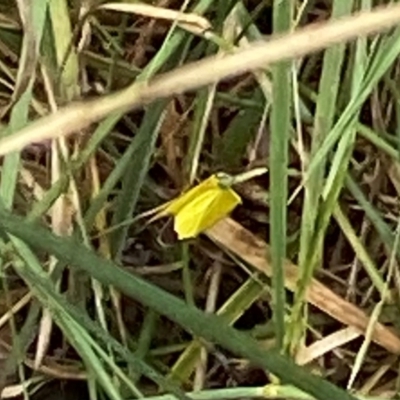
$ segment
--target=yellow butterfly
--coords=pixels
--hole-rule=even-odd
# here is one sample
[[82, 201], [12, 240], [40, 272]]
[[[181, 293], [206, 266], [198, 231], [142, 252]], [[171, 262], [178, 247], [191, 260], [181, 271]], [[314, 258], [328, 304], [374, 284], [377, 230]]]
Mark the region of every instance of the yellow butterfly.
[[260, 168], [237, 176], [231, 176], [221, 172], [210, 176], [210, 177], [196, 186], [183, 193], [182, 195], [158, 208], [159, 212], [152, 218], [152, 221], [168, 215], [174, 215], [174, 229], [176, 232], [179, 240], [196, 237], [197, 235], [211, 227], [226, 216], [238, 205], [242, 203], [240, 196], [230, 187], [234, 184], [246, 180], [266, 172], [266, 168]]

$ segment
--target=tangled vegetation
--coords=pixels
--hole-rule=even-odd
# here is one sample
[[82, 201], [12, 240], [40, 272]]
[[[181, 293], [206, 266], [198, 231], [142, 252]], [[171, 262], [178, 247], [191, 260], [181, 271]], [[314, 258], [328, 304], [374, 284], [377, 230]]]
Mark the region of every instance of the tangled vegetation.
[[400, 27], [399, 1], [359, 0], [275, 0], [187, 1], [159, 0], [151, 2], [70, 0], [4, 1], [0, 1], [0, 70], [1, 118], [0, 241], [2, 266], [0, 304], [0, 398], [166, 399], [395, 399], [399, 390], [400, 319], [399, 220], [400, 168]]

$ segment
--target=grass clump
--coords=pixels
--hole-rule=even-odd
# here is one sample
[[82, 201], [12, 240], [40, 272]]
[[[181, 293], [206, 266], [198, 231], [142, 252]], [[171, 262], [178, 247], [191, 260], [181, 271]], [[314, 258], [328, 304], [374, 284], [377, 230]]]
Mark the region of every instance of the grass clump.
[[[400, 352], [398, 293], [399, 100], [396, 85], [399, 71], [400, 35], [400, 5], [394, 1], [306, 1], [156, 2], [152, 4], [125, 1], [92, 4], [82, 1], [44, 1], [31, 3], [18, 2], [1, 10], [0, 37], [0, 91], [2, 99], [0, 209], [2, 272], [0, 343], [5, 354], [0, 383], [2, 397], [44, 398], [46, 393], [78, 393], [81, 398], [118, 400], [143, 397], [160, 399], [277, 398], [322, 399], [395, 398], [399, 388], [397, 357]], [[236, 185], [243, 202], [230, 215], [192, 239], [179, 241], [169, 220], [149, 221], [149, 212], [220, 170], [235, 175], [264, 166], [269, 173]]]

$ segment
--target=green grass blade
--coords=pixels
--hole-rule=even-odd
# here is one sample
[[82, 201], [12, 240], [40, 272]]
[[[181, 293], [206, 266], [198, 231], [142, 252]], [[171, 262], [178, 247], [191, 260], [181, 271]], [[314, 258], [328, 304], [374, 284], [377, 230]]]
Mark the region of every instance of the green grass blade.
[[346, 185], [349, 190], [353, 196], [357, 201], [365, 213], [368, 218], [374, 226], [380, 237], [382, 241], [386, 245], [390, 248], [393, 248], [394, 236], [392, 231], [390, 227], [385, 223], [383, 219], [369, 201], [358, 185], [349, 174], [346, 179]]
[[[261, 283], [260, 285], [260, 277], [257, 273], [254, 277], [250, 278], [225, 302], [217, 312], [229, 325], [233, 325], [243, 313], [247, 309], [264, 293], [265, 289]], [[185, 350], [180, 356], [171, 369], [170, 376], [174, 381], [185, 383], [193, 372], [200, 357], [203, 345], [200, 340], [194, 340], [189, 344]]]
[[[325, 167], [327, 158], [320, 158], [319, 167], [307, 172], [309, 178], [306, 182], [301, 224], [300, 245], [299, 257], [300, 279], [298, 287], [295, 293], [295, 304], [287, 339], [290, 351], [294, 353], [304, 334], [305, 325], [301, 315], [305, 301], [304, 294], [316, 266], [309, 263], [308, 256], [311, 249], [316, 253], [315, 257], [317, 261], [322, 255], [322, 241], [317, 248], [313, 242], [320, 205], [320, 195], [322, 190]], [[329, 132], [333, 123], [337, 105], [337, 98], [340, 86], [342, 65], [344, 58], [345, 44], [340, 44], [327, 49], [324, 54], [323, 66], [319, 84], [311, 147], [311, 158], [319, 153], [321, 146]], [[353, 1], [344, 2], [340, 0], [335, 0], [332, 6], [332, 18], [337, 18], [348, 14], [352, 11]]]
[[348, 218], [343, 211], [339, 205], [337, 205], [334, 211], [334, 216], [342, 231], [353, 248], [358, 258], [362, 263], [366, 272], [367, 272], [373, 284], [377, 289], [380, 294], [383, 295], [385, 288], [385, 282], [383, 279], [374, 262], [359, 238], [358, 235], [353, 228]]
[[75, 98], [79, 92], [79, 69], [78, 60], [75, 47], [70, 45], [73, 40], [73, 34], [67, 0], [51, 0], [49, 3], [49, 13], [53, 40], [51, 44], [54, 48], [56, 71], [53, 71], [53, 76], [59, 85], [57, 88], [63, 100], [71, 100]]
[[[113, 218], [113, 225], [118, 225], [132, 217], [143, 183], [148, 171], [149, 165], [154, 149], [160, 128], [165, 115], [166, 100], [161, 100], [149, 106], [143, 119], [143, 123], [137, 135], [136, 139], [140, 141], [140, 145], [138, 153], [131, 159], [124, 177], [122, 181], [122, 189], [117, 199], [115, 206], [115, 212]], [[123, 226], [112, 233], [112, 245], [113, 253], [119, 257], [124, 245], [129, 226]]]
[[333, 128], [327, 136], [318, 153], [311, 159], [305, 180], [309, 179], [309, 177], [331, 150], [340, 138], [343, 138], [343, 132], [347, 132], [350, 125], [354, 122], [354, 118], [357, 113], [379, 81], [383, 76], [396, 58], [400, 52], [400, 30], [398, 27], [393, 33], [382, 42], [380, 47], [375, 51], [379, 54], [371, 54], [371, 62], [366, 73], [361, 86], [357, 95], [353, 96]]
[[[270, 171], [270, 214], [271, 259], [273, 271], [272, 285], [273, 289], [273, 316], [275, 323], [276, 334], [278, 347], [282, 349], [285, 333], [285, 305], [286, 301], [285, 294], [283, 264], [286, 257], [288, 178], [287, 174], [289, 141], [291, 125], [291, 107], [292, 103], [291, 86], [291, 75], [292, 61], [275, 64], [272, 68], [272, 80], [273, 86], [271, 118]], [[279, 0], [275, 0], [273, 8], [273, 18], [274, 34], [280, 34], [284, 32], [288, 32], [291, 28], [293, 16], [293, 2], [283, 2]]]
[[[85, 311], [80, 308], [69, 303], [56, 289], [53, 283], [48, 279], [48, 275], [43, 270], [38, 260], [29, 248], [22, 241], [15, 237], [11, 237], [11, 240], [18, 253], [25, 264], [20, 266], [16, 266], [20, 275], [25, 281], [38, 295], [40, 300], [46, 307], [50, 307], [54, 316], [61, 313], [66, 313], [83, 328], [90, 332], [93, 337], [97, 338], [98, 342], [106, 346], [110, 347], [113, 351], [135, 367], [136, 371], [144, 375], [162, 387], [162, 388], [178, 395], [178, 397], [183, 398], [182, 393], [173, 385], [172, 385], [150, 366], [130, 352], [127, 348], [123, 346], [99, 325], [88, 317]], [[85, 351], [81, 349], [85, 358]], [[79, 335], [76, 339], [79, 340]]]
[[111, 261], [103, 259], [73, 239], [57, 237], [38, 224], [27, 223], [23, 218], [14, 215], [5, 209], [4, 205], [0, 205], [0, 229], [9, 234], [17, 237], [28, 245], [38, 250], [45, 251], [66, 262], [71, 266], [87, 272], [95, 279], [104, 284], [111, 285], [122, 292], [176, 322], [187, 329], [209, 341], [214, 342], [239, 355], [248, 359], [260, 367], [265, 368], [278, 377], [321, 400], [328, 398], [335, 400], [356, 400], [353, 396], [340, 389], [319, 377], [313, 376], [274, 350], [261, 351], [257, 342], [248, 335], [233, 329], [217, 316], [213, 315], [208, 315], [193, 307], [189, 307], [181, 300], [151, 284], [135, 276], [124, 271]]

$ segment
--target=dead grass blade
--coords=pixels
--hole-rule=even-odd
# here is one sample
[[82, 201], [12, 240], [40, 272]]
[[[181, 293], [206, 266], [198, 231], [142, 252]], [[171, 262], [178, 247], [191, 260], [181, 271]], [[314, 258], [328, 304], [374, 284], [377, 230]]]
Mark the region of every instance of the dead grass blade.
[[[233, 253], [237, 255], [260, 271], [264, 272], [270, 278], [273, 272], [270, 261], [270, 248], [264, 241], [258, 238], [249, 231], [233, 220], [228, 218], [221, 221], [206, 232], [207, 236], [214, 241], [221, 244]], [[369, 325], [369, 317], [359, 308], [336, 294], [314, 278], [308, 288], [306, 297], [307, 301], [340, 322], [346, 325], [354, 328], [364, 335]], [[377, 321], [371, 339], [376, 343], [383, 347], [388, 351], [395, 354], [400, 354], [400, 338], [387, 327]], [[285, 269], [285, 287], [291, 291], [295, 290], [299, 272], [296, 266], [287, 260], [284, 265]]]
[[150, 82], [137, 82], [128, 88], [118, 93], [103, 97], [95, 101], [78, 103], [64, 108], [52, 115], [43, 118], [15, 134], [0, 140], [0, 155], [19, 150], [32, 143], [65, 136], [79, 131], [115, 111], [126, 111], [130, 109], [137, 108], [156, 99], [191, 90], [217, 82], [228, 77], [235, 76], [264, 67], [268, 64], [287, 59], [291, 59], [315, 52], [337, 43], [353, 40], [358, 37], [368, 35], [389, 29], [400, 22], [400, 4], [383, 7], [379, 7], [370, 12], [359, 13], [352, 16], [339, 19], [335, 21], [311, 25], [292, 34], [283, 36], [267, 42], [261, 42], [237, 51], [225, 57], [215, 56], [185, 66], [159, 76]]
[[199, 15], [191, 13], [187, 13], [162, 7], [139, 3], [127, 4], [129, 3], [108, 3], [99, 6], [99, 9], [105, 9], [128, 13], [132, 13], [141, 15], [152, 18], [168, 20], [174, 22], [176, 21], [181, 27], [195, 33], [201, 33], [211, 29], [211, 24], [207, 19]]

